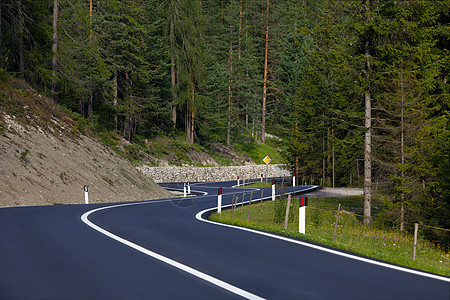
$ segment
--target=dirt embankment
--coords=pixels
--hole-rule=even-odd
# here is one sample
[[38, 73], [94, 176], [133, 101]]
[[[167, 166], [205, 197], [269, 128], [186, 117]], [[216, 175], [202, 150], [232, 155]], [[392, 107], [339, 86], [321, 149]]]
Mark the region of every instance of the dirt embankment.
[[17, 206], [63, 204], [84, 204], [84, 185], [89, 185], [89, 199], [91, 203], [132, 201], [171, 197], [171, 193], [163, 189], [147, 178], [126, 160], [121, 158], [108, 148], [93, 138], [78, 132], [73, 121], [64, 113], [51, 104], [49, 100], [24, 85], [20, 90], [4, 82], [0, 87], [0, 206]]

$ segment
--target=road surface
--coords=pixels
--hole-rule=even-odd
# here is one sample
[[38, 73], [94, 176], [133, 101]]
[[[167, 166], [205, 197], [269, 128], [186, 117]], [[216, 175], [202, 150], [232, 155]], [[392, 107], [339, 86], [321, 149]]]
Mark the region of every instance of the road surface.
[[[112, 204], [0, 208], [0, 299], [244, 299], [449, 299], [449, 278], [396, 267], [298, 241], [209, 222], [205, 217], [217, 204], [217, 192], [219, 186], [223, 187], [223, 205], [231, 204], [232, 194], [241, 194], [243, 190], [230, 187], [236, 182], [191, 184], [191, 189], [202, 194], [196, 197], [154, 200], [141, 202]], [[284, 192], [300, 193], [313, 187], [284, 188]], [[182, 189], [182, 184], [165, 184], [169, 188]], [[264, 197], [270, 197], [271, 189], [264, 189]]]

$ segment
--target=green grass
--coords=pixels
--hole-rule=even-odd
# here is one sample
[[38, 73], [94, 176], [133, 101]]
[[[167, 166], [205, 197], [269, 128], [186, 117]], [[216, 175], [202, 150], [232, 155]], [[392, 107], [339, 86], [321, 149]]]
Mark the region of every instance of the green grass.
[[265, 156], [269, 156], [272, 160], [269, 164], [283, 164], [287, 161], [281, 156], [282, 150], [277, 146], [281, 142], [277, 142], [272, 139], [266, 139], [266, 144], [262, 144], [251, 140], [243, 140], [238, 143], [233, 144], [233, 147], [238, 151], [246, 154], [254, 161], [258, 164], [264, 164], [263, 160]]
[[243, 186], [242, 185], [237, 188], [267, 188], [272, 186], [272, 183], [270, 182], [266, 182], [262, 181], [264, 182], [258, 182]]
[[[234, 212], [233, 218], [231, 218], [231, 210], [226, 210], [219, 214], [215, 213], [210, 216], [210, 220], [272, 232], [328, 246], [381, 260], [446, 276], [450, 276], [450, 257], [449, 253], [427, 241], [419, 238], [416, 254], [416, 260], [412, 261], [413, 238], [411, 233], [398, 231], [388, 227], [384, 227], [378, 223], [369, 227], [363, 225], [360, 217], [351, 211], [350, 206], [354, 209], [364, 201], [361, 196], [334, 198], [310, 199], [306, 217], [306, 234], [299, 234], [298, 229], [298, 200], [291, 206], [287, 230], [284, 229], [284, 221], [286, 205], [286, 200], [269, 201], [261, 203], [255, 195], [256, 201], [251, 206], [249, 223], [247, 219], [248, 215], [248, 206], [238, 205]], [[333, 239], [338, 202], [344, 204], [339, 219], [335, 243]]]

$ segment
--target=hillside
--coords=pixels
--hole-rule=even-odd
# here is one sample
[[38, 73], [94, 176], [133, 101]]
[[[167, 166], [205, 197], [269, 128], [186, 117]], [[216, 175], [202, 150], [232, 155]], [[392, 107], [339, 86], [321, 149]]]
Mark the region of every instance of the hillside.
[[0, 82], [0, 206], [48, 205], [57, 204], [79, 204], [84, 203], [83, 185], [89, 185], [89, 198], [91, 203], [131, 201], [168, 197], [173, 195], [142, 175], [128, 160], [124, 159], [90, 135], [81, 133], [78, 124], [65, 112], [51, 103], [51, 101], [20, 81], [9, 79]]

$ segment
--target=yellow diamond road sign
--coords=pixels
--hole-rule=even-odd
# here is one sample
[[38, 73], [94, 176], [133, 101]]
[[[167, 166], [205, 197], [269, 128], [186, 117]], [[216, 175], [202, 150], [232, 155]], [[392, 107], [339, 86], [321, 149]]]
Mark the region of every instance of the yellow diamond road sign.
[[262, 160], [267, 164], [269, 164], [271, 162], [271, 158], [268, 156], [267, 156]]

